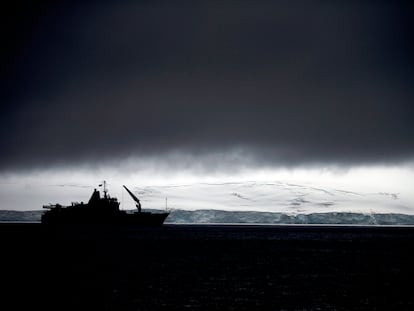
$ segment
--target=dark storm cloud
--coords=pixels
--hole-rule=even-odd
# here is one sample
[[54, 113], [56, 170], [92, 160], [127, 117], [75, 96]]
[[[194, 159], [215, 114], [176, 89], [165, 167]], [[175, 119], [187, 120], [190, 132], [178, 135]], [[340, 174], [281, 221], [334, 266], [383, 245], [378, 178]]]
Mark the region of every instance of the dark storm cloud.
[[3, 85], [1, 115], [1, 169], [55, 164], [68, 164], [100, 158], [117, 160], [129, 156], [160, 157], [171, 152], [198, 155], [242, 149], [254, 154], [258, 161], [280, 164], [333, 163], [351, 164], [401, 161], [414, 158], [413, 81], [412, 6], [402, 1], [271, 1], [231, 1], [180, 2], [158, 1], [127, 2], [106, 2], [102, 3], [86, 2], [27, 6], [9, 11], [3, 29]]

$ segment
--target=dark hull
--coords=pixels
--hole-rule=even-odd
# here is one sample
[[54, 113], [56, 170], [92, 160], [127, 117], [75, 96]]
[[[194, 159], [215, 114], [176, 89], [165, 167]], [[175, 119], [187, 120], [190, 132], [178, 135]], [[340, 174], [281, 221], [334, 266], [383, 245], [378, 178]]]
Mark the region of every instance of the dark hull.
[[123, 224], [133, 225], [144, 226], [158, 226], [162, 225], [167, 217], [168, 217], [169, 213], [154, 213], [144, 212], [138, 213], [139, 212], [132, 214], [127, 214], [119, 220]]
[[170, 213], [155, 213], [145, 212], [129, 214], [124, 212], [100, 214], [90, 213], [83, 211], [78, 213], [70, 211], [61, 210], [57, 212], [48, 211], [43, 215], [41, 220], [43, 224], [53, 225], [56, 224], [110, 224], [123, 225], [146, 226], [162, 226], [164, 222]]

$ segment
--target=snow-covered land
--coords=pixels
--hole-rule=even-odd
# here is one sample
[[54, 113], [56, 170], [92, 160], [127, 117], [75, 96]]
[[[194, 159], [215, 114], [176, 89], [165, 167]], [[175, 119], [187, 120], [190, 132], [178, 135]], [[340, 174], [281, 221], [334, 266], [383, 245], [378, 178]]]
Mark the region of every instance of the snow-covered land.
[[[184, 210], [201, 210], [248, 211], [294, 214], [329, 213], [355, 213], [369, 214], [376, 213], [380, 214], [389, 213], [414, 214], [414, 210], [399, 193], [371, 191], [366, 189], [362, 191], [346, 188], [341, 188], [330, 185], [318, 185], [277, 181], [273, 182], [260, 182], [253, 181], [249, 182], [209, 183], [202, 183], [182, 185], [134, 187], [133, 191], [141, 200], [144, 207], [155, 209], [165, 208], [167, 198], [167, 207]], [[134, 203], [128, 196], [123, 194], [122, 207], [126, 209], [134, 209]]]

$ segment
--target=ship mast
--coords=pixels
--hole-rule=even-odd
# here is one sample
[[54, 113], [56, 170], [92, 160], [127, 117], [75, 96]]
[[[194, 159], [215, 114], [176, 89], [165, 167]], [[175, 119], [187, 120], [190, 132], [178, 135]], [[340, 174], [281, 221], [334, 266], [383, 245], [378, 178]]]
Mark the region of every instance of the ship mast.
[[108, 193], [106, 186], [106, 182], [104, 179], [103, 184], [98, 185], [101, 186], [103, 185], [104, 198], [106, 199], [107, 197], [107, 191]]

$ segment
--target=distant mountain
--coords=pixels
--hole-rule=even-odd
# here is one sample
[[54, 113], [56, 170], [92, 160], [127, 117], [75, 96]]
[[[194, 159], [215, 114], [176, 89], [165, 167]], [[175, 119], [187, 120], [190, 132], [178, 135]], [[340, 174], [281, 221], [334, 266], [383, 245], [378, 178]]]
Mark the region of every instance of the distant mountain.
[[[270, 212], [240, 211], [206, 210], [197, 210], [193, 211], [181, 210], [172, 210], [165, 223], [176, 223], [181, 224], [188, 223], [193, 224], [214, 223], [223, 224], [227, 223], [266, 224], [341, 224], [364, 225], [414, 225], [414, 215], [396, 214], [397, 213], [387, 214], [372, 214], [352, 213], [338, 212], [299, 214], [274, 213]], [[39, 222], [43, 211], [39, 210], [33, 211], [22, 211], [2, 210], [0, 213], [0, 221], [5, 222]]]

